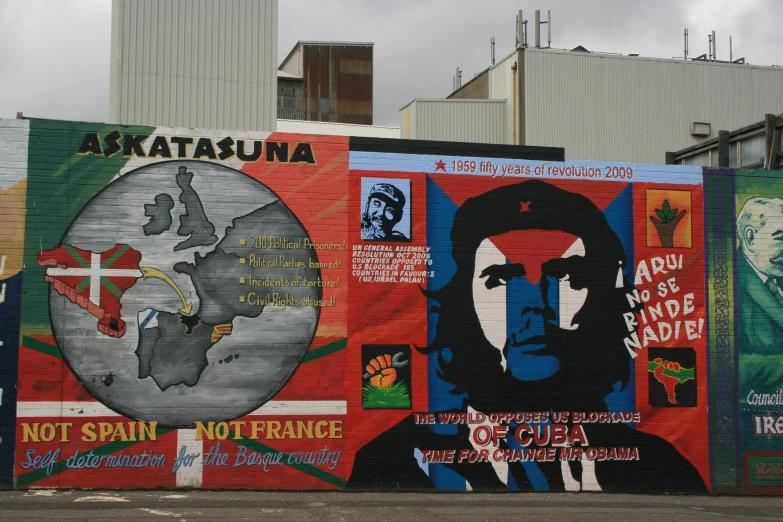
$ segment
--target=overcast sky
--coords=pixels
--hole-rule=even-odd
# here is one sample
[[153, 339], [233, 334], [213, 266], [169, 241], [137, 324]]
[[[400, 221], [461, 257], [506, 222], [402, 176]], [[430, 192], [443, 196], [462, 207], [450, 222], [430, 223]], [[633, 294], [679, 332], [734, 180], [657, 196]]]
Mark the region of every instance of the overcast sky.
[[[729, 58], [729, 36], [733, 37], [734, 58], [745, 56], [751, 64], [774, 65], [783, 62], [783, 11], [780, 0], [658, 0], [644, 1], [612, 0], [552, 0], [536, 4], [509, 0], [401, 0], [381, 2], [374, 0], [279, 0], [279, 29], [278, 56], [281, 61], [298, 40], [375, 42], [374, 124], [399, 126], [399, 109], [415, 98], [440, 98], [450, 94], [455, 67], [462, 65], [464, 82], [489, 65], [490, 56], [489, 37], [495, 35], [497, 59], [513, 51], [514, 42], [514, 21], [517, 10], [522, 8], [530, 21], [536, 8], [552, 10], [552, 47], [569, 49], [581, 44], [590, 50], [666, 58], [683, 55], [683, 28], [689, 27], [691, 57], [707, 53], [707, 33], [716, 29], [718, 59]], [[111, 0], [0, 0], [0, 118], [13, 118], [19, 110], [30, 116], [73, 120], [106, 121], [108, 117]]]

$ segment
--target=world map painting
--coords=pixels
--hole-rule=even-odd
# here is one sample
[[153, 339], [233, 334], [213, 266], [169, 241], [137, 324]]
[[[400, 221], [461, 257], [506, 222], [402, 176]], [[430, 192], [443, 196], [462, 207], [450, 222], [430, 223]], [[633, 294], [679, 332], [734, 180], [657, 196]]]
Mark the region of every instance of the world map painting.
[[[266, 187], [226, 167], [188, 162], [172, 162], [148, 166], [117, 179], [93, 199], [75, 219], [59, 247], [38, 254], [38, 263], [46, 269], [46, 281], [51, 283], [51, 310], [55, 335], [70, 366], [92, 393], [108, 406], [130, 416], [174, 426], [188, 425], [197, 419], [175, 404], [185, 390], [206, 402], [207, 415], [198, 414], [198, 420], [233, 418], [259, 407], [279, 390], [296, 368], [316, 330], [318, 307], [283, 308], [262, 300], [252, 303], [236, 298], [242, 292], [249, 237], [271, 235], [300, 243], [308, 234], [286, 206]], [[291, 254], [299, 267], [267, 267], [266, 275], [296, 279], [297, 275], [317, 281], [320, 270], [311, 267], [316, 255], [312, 251], [300, 250]], [[243, 195], [227, 206], [213, 188], [229, 181], [243, 185]], [[298, 299], [320, 299], [320, 289], [289, 289]], [[296, 333], [281, 344], [276, 338], [288, 323]], [[147, 203], [129, 206], [110, 205], [125, 196], [125, 201]]]

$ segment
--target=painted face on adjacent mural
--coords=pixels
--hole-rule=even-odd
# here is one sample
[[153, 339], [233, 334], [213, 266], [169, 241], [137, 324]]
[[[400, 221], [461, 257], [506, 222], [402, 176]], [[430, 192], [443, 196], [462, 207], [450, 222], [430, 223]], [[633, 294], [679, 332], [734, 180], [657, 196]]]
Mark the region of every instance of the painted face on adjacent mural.
[[766, 276], [776, 278], [783, 277], [783, 200], [777, 198], [773, 199], [756, 197], [750, 200], [745, 204], [739, 214], [737, 226], [743, 251], [748, 258], [757, 269]]
[[580, 326], [573, 321], [575, 316], [585, 304], [587, 297], [584, 244], [580, 238], [567, 233], [537, 230], [521, 230], [490, 237], [481, 242], [476, 252], [472, 286], [474, 307], [485, 337], [489, 343], [501, 352], [504, 369], [517, 379], [523, 381], [534, 381], [553, 376], [560, 368], [560, 363], [551, 350], [553, 338], [561, 330], [575, 330]]
[[777, 223], [765, 226], [759, 229], [755, 234], [753, 242], [756, 264], [761, 271], [772, 277], [783, 277], [783, 214]]

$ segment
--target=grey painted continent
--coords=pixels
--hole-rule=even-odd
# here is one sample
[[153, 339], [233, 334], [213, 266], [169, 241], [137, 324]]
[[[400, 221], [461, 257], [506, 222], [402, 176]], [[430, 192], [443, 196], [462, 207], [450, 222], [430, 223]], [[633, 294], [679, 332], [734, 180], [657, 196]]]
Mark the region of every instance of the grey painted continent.
[[151, 376], [162, 391], [171, 386], [182, 384], [193, 386], [197, 384], [203, 371], [208, 363], [206, 353], [213, 345], [211, 338], [213, 327], [202, 323], [192, 329], [192, 334], [186, 334], [187, 327], [182, 324], [178, 313], [160, 312], [157, 317], [158, 327], [140, 330], [139, 345], [136, 352], [139, 359], [139, 378]]
[[144, 204], [145, 216], [152, 218], [149, 222], [142, 227], [146, 236], [161, 234], [169, 229], [172, 223], [171, 211], [174, 206], [174, 200], [167, 194], [160, 194], [155, 196], [155, 204]]
[[178, 236], [191, 236], [174, 247], [174, 252], [198, 246], [208, 246], [214, 244], [218, 239], [215, 233], [215, 226], [208, 220], [201, 201], [198, 195], [191, 185], [193, 174], [187, 171], [187, 167], [179, 167], [179, 172], [176, 176], [177, 184], [181, 190], [179, 201], [185, 205], [186, 211], [180, 218], [180, 226], [177, 231]]
[[[212, 251], [204, 255], [194, 254], [195, 263], [180, 262], [174, 265], [174, 270], [191, 278], [199, 300], [198, 314], [200, 322], [189, 335], [179, 313], [159, 312], [158, 326], [141, 330], [136, 353], [139, 359], [139, 378], [151, 376], [162, 390], [174, 385], [183, 384], [190, 386], [196, 385], [208, 364], [207, 351], [213, 346], [212, 333], [216, 325], [232, 324], [238, 316], [255, 318], [261, 315], [265, 306], [241, 302], [238, 297], [247, 292], [248, 288], [239, 283], [241, 277], [248, 275], [249, 266], [240, 264], [239, 257], [247, 255], [248, 247], [240, 247], [240, 240], [263, 232], [278, 237], [284, 237], [293, 242], [302, 241], [307, 234], [281, 202], [277, 201], [234, 220], [223, 238]], [[299, 249], [287, 251], [283, 258], [303, 264], [299, 269], [280, 266], [258, 269], [266, 278], [295, 280], [299, 275], [314, 282], [319, 276], [319, 270], [310, 264], [316, 260], [314, 250]], [[307, 297], [317, 299], [321, 296], [320, 288], [307, 288], [300, 286], [280, 290], [302, 301]], [[281, 255], [281, 251], [272, 249], [254, 249], [258, 254], [273, 260]]]

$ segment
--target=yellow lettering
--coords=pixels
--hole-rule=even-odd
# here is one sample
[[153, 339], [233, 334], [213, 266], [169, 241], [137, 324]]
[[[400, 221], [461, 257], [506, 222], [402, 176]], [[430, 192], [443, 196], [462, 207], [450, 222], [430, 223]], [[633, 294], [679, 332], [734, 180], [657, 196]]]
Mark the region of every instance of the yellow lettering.
[[342, 421], [340, 420], [330, 421], [330, 428], [329, 439], [342, 439]]
[[40, 442], [39, 433], [39, 423], [34, 423], [32, 426], [32, 430], [28, 423], [22, 423], [23, 433], [23, 437], [22, 442], [28, 442], [30, 441], [36, 443]]
[[244, 421], [231, 421], [229, 423], [234, 431], [233, 441], [234, 440], [238, 440], [241, 438], [240, 427], [242, 427], [247, 423]]
[[41, 425], [39, 435], [41, 440], [45, 442], [49, 442], [55, 439], [56, 431], [56, 427], [51, 423], [45, 423]]
[[70, 442], [68, 438], [68, 433], [69, 429], [73, 426], [73, 423], [57, 423], [60, 427], [60, 432], [61, 434], [60, 438], [60, 442]]
[[213, 433], [214, 426], [214, 422], [209, 422], [206, 429], [201, 421], [196, 421], [196, 431], [195, 440], [198, 441], [203, 440], [202, 438], [204, 434], [206, 435], [208, 440], [214, 440], [214, 431]]
[[93, 442], [97, 440], [97, 436], [94, 430], [96, 425], [92, 422], [86, 422], [82, 427], [82, 441]]
[[281, 423], [278, 421], [269, 421], [267, 427], [267, 439], [283, 439], [279, 432], [281, 428]]
[[98, 422], [99, 432], [99, 441], [106, 441], [107, 439], [113, 432], [112, 424], [108, 422]]
[[225, 422], [219, 422], [215, 428], [215, 433], [216, 437], [220, 440], [226, 440], [228, 436], [229, 432], [229, 425]]
[[124, 423], [120, 422], [115, 424], [115, 428], [113, 432], [111, 437], [111, 441], [114, 441], [119, 436], [121, 441], [126, 442], [128, 441], [128, 436], [126, 430], [125, 432], [125, 427]]
[[265, 421], [251, 421], [251, 425], [252, 429], [251, 434], [251, 439], [258, 440], [258, 433], [264, 433]]
[[315, 426], [316, 437], [320, 439], [328, 437], [328, 431], [322, 428], [328, 427], [329, 423], [328, 421], [318, 421]]
[[297, 426], [298, 438], [313, 438], [313, 430], [312, 421], [305, 422], [300, 420], [295, 422], [297, 422]]
[[150, 421], [149, 425], [145, 422], [139, 422], [139, 440], [142, 441], [146, 440], [147, 436], [151, 441], [157, 441], [157, 427], [158, 421]]
[[286, 420], [285, 425], [283, 432], [283, 438], [289, 438], [294, 439], [298, 438], [295, 433], [294, 430], [294, 426], [292, 421], [287, 421]]

